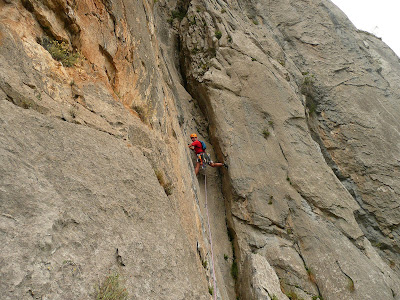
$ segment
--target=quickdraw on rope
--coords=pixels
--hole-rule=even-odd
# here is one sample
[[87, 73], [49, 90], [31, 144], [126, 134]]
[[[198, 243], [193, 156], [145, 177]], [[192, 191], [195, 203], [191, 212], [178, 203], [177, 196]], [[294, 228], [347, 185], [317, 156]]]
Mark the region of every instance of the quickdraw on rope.
[[208, 208], [207, 201], [207, 186], [206, 175], [204, 175], [205, 179], [205, 205], [207, 214], [208, 226], [209, 235], [211, 248], [211, 256], [212, 266], [213, 278], [214, 288], [213, 290], [214, 300], [216, 300], [216, 296], [217, 292], [216, 287], [216, 280], [214, 262], [213, 251], [213, 247], [211, 231], [210, 224]]

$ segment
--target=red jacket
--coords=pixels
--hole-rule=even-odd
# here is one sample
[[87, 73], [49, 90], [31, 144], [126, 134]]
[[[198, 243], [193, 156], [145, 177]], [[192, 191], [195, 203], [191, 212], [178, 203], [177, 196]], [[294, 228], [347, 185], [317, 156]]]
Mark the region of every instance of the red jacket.
[[197, 140], [193, 142], [190, 146], [193, 146], [194, 148], [195, 153], [198, 154], [203, 153], [204, 151], [202, 147], [202, 145], [200, 141]]

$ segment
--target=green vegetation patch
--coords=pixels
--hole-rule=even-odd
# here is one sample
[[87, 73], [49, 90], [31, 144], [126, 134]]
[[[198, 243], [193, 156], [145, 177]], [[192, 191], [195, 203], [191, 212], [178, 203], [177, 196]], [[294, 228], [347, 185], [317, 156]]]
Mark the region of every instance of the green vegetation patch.
[[208, 265], [207, 261], [205, 259], [202, 263], [204, 269], [205, 268], [206, 269]]
[[286, 294], [286, 296], [291, 300], [304, 300], [304, 298], [299, 298], [299, 296], [294, 292], [292, 291]]
[[69, 45], [65, 42], [60, 42], [56, 40], [53, 40], [47, 37], [43, 37], [41, 41], [41, 45], [48, 51], [55, 60], [59, 61], [66, 67], [72, 67], [81, 61], [82, 55], [77, 51], [72, 51]]
[[233, 278], [233, 279], [237, 280], [238, 276], [238, 266], [235, 260], [232, 263], [231, 270], [231, 274]]
[[185, 17], [187, 12], [182, 8], [177, 9], [179, 10], [173, 10], [171, 14], [171, 17], [174, 19], [179, 19], [177, 20], [182, 21], [184, 17]]
[[125, 287], [122, 286], [120, 282], [119, 275], [116, 273], [114, 273], [108, 276], [107, 276], [105, 280], [101, 283], [97, 290], [96, 300], [124, 300], [128, 299], [128, 293]]
[[270, 133], [268, 129], [264, 129], [262, 132], [263, 135], [266, 140], [270, 135]]
[[213, 295], [213, 287], [209, 287], [209, 294], [212, 295]]
[[348, 278], [348, 287], [351, 292], [354, 292], [355, 291], [355, 287], [354, 282], [349, 276]]
[[303, 77], [304, 75], [303, 81], [301, 85], [301, 93], [306, 96], [310, 98], [314, 98], [314, 92], [315, 76], [312, 74], [307, 73], [309, 72], [303, 72]]

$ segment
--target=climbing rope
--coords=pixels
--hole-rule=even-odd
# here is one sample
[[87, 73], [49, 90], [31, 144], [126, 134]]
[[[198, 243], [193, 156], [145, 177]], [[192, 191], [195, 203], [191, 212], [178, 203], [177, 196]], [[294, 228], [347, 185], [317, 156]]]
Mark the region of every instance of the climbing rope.
[[216, 300], [216, 296], [217, 292], [216, 288], [216, 284], [215, 269], [214, 265], [213, 248], [212, 238], [210, 224], [208, 208], [207, 201], [207, 185], [206, 174], [204, 175], [205, 185], [205, 205], [207, 214], [208, 226], [209, 235], [211, 248], [211, 258], [212, 264], [213, 278], [214, 288], [213, 290], [214, 300]]

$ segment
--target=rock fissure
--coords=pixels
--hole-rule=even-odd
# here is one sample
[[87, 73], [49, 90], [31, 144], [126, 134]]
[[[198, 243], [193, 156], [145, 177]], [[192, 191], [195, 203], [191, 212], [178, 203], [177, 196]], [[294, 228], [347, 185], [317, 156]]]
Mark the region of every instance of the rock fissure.
[[349, 282], [348, 288], [353, 292], [355, 288], [354, 282], [352, 278], [345, 272], [343, 270], [341, 266], [340, 265], [338, 260], [336, 260], [336, 262], [341, 272], [348, 278]]
[[309, 278], [313, 285], [315, 285], [316, 288], [318, 292], [318, 296], [324, 297], [323, 296], [325, 295], [322, 295], [319, 287], [315, 278], [312, 279], [311, 277], [315, 275], [311, 273], [313, 272], [312, 269], [308, 266], [307, 266], [306, 262], [301, 252], [301, 248], [297, 242], [295, 242], [295, 245], [298, 247], [294, 247], [295, 250], [298, 254], [302, 261], [307, 272]]
[[379, 86], [375, 86], [368, 84], [353, 84], [345, 82], [341, 84], [350, 86], [363, 87], [369, 87], [377, 89], [384, 91], [386, 90], [386, 89], [378, 87]]
[[300, 290], [306, 294], [312, 297], [312, 296], [316, 296], [313, 293], [307, 290], [302, 288], [301, 286], [297, 284], [294, 284], [288, 283], [286, 281], [285, 285], [293, 287]]

